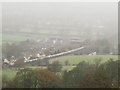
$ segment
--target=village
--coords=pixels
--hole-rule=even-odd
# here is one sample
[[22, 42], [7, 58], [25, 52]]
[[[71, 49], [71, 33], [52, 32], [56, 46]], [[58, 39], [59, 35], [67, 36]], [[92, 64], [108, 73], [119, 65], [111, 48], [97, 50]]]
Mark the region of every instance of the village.
[[[81, 53], [81, 51], [84, 52], [82, 51], [86, 48], [83, 46], [82, 45], [82, 41], [79, 39], [71, 39], [55, 38], [46, 38], [48, 39], [36, 40], [28, 40], [20, 42], [20, 44], [24, 44], [24, 48], [25, 47], [22, 51], [21, 54], [23, 55], [22, 57], [24, 61], [24, 63], [26, 63], [33, 62], [38, 60], [42, 60], [46, 58], [49, 59], [49, 58], [53, 58], [63, 56], [68, 54], [79, 55], [83, 54], [90, 55], [96, 55], [96, 52], [83, 53]], [[15, 62], [19, 59], [19, 56], [15, 55], [17, 56], [11, 55], [11, 57], [9, 58], [3, 58], [3, 67], [4, 65], [5, 64], [9, 64], [7, 65], [13, 66]]]

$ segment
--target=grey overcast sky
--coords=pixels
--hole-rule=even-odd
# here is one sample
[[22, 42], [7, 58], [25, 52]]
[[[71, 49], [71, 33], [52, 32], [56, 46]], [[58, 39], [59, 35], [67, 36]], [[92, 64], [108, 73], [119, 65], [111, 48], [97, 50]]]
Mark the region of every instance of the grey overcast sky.
[[[70, 27], [77, 27], [89, 25], [89, 26], [93, 26], [95, 25], [107, 27], [106, 31], [109, 31], [112, 35], [113, 29], [115, 33], [116, 31], [117, 33], [117, 21], [118, 17], [117, 8], [117, 3], [105, 2], [45, 2], [47, 3], [42, 2], [22, 3], [14, 3], [10, 2], [12, 3], [3, 3], [2, 9], [3, 21], [3, 30], [7, 29], [14, 30], [14, 29], [18, 31], [22, 28], [24, 28], [29, 27], [27, 28], [36, 27], [46, 27], [50, 28], [54, 26], [54, 27], [61, 27], [65, 26]], [[58, 30], [56, 28], [54, 29]], [[49, 24], [50, 22], [50, 26]], [[79, 30], [81, 30], [80, 28]]]

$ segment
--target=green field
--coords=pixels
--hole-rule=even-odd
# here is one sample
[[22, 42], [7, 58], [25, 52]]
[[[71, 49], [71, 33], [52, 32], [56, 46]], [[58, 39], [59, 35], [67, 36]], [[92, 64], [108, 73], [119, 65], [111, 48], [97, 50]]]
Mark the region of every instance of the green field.
[[54, 61], [58, 60], [63, 66], [65, 64], [63, 63], [67, 60], [68, 60], [70, 65], [74, 64], [78, 64], [79, 62], [84, 61], [91, 63], [94, 63], [95, 60], [101, 58], [101, 63], [103, 63], [107, 61], [111, 58], [114, 60], [118, 60], [118, 56], [116, 55], [91, 55], [93, 56], [85, 55], [67, 55], [69, 56], [64, 56], [57, 58], [51, 59], [50, 62], [51, 63]]
[[11, 41], [23, 41], [27, 39], [27, 38], [31, 38], [29, 37], [17, 35], [3, 35], [2, 37], [2, 41], [8, 42]]
[[29, 36], [31, 35], [25, 35], [15, 34], [11, 35], [9, 34], [6, 34], [2, 35], [2, 41], [4, 42], [8, 42], [13, 41], [11, 42], [18, 41], [24, 41], [28, 39], [34, 39], [38, 36], [35, 37], [34, 35]]
[[3, 36], [0, 35], [1, 38], [2, 36], [2, 41], [5, 42], [12, 42], [16, 41], [14, 42], [19, 41], [23, 41], [28, 39], [32, 39], [37, 40], [42, 38], [46, 38], [56, 36], [65, 36], [69, 37], [73, 36], [74, 37], [79, 36], [79, 33], [74, 32], [70, 33], [64, 31], [64, 33], [62, 32], [63, 33], [54, 32], [56, 31], [52, 32], [48, 31], [50, 30], [45, 31], [45, 30], [40, 31], [42, 32], [34, 33], [25, 33], [27, 32], [22, 33], [16, 32], [18, 33], [5, 33], [1, 35]]
[[36, 40], [49, 37], [54, 36], [54, 34], [49, 35], [51, 34], [3, 34], [2, 37], [2, 41], [5, 42], [12, 42], [16, 41], [14, 42], [24, 41], [28, 39]]
[[13, 68], [9, 69], [11, 68], [5, 68], [7, 69], [3, 69], [2, 72], [2, 77], [5, 77], [10, 80], [13, 79], [17, 72], [17, 70]]

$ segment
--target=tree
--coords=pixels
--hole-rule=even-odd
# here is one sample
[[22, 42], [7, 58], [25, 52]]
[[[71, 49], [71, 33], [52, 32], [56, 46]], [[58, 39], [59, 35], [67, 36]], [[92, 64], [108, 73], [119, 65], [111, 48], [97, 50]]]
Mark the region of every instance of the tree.
[[69, 61], [67, 60], [64, 62], [67, 67], [69, 65]]
[[42, 62], [43, 65], [48, 66], [49, 64], [49, 63], [48, 59], [43, 59]]
[[62, 82], [59, 77], [54, 74], [54, 73], [47, 70], [35, 69], [36, 70], [28, 69], [25, 69], [18, 71], [13, 81], [9, 83], [7, 87], [16, 88], [57, 88], [62, 86]]
[[117, 64], [119, 64], [119, 60], [113, 61], [113, 59], [111, 57], [108, 62], [106, 62], [104, 66], [106, 71], [109, 75], [112, 82], [113, 82], [113, 86], [119, 87], [118, 86], [118, 81], [119, 77], [118, 79], [119, 75], [119, 72], [120, 68], [119, 67], [120, 65]]
[[118, 61], [110, 61], [110, 60], [107, 62], [103, 64], [100, 64], [101, 59], [97, 59], [99, 60], [95, 62], [97, 64], [89, 64], [85, 62], [80, 62], [73, 70], [69, 71], [65, 71], [63, 75], [63, 79], [65, 87], [78, 88], [111, 88], [113, 87], [118, 88], [118, 68], [117, 64], [118, 66]]
[[95, 62], [96, 67], [100, 67], [99, 66], [102, 60], [101, 58], [97, 58], [96, 57]]
[[87, 70], [89, 70], [89, 64], [83, 61], [84, 62], [80, 62], [77, 66], [78, 67], [76, 67], [72, 70], [67, 72], [66, 70], [63, 75], [63, 79], [65, 87], [72, 87], [70, 88], [75, 87], [76, 88], [77, 87], [78, 89], [79, 85], [80, 80], [81, 81]]
[[112, 88], [112, 82], [109, 76], [106, 72], [103, 66], [100, 66], [99, 68], [92, 70], [91, 68], [91, 71], [89, 71], [85, 74], [83, 78], [80, 82], [79, 84], [81, 88]]
[[106, 39], [98, 39], [96, 40], [92, 40], [84, 41], [84, 42], [86, 45], [86, 49], [83, 50], [84, 54], [85, 53], [97, 52], [97, 54], [109, 54], [112, 49], [113, 46], [112, 46], [110, 41]]
[[15, 56], [17, 58], [23, 55], [22, 54], [23, 49], [21, 45], [12, 43], [13, 44], [6, 43], [2, 48], [2, 52], [4, 56], [4, 57], [10, 59], [12, 57], [10, 56]]
[[53, 72], [60, 72], [62, 68], [62, 64], [59, 63], [59, 61], [56, 61], [51, 64], [49, 64], [47, 68], [49, 68], [47, 69]]
[[110, 53], [111, 46], [110, 42], [106, 39], [99, 39], [97, 40], [96, 40], [94, 44], [96, 44], [94, 45], [98, 48], [98, 52], [102, 54], [106, 54]]

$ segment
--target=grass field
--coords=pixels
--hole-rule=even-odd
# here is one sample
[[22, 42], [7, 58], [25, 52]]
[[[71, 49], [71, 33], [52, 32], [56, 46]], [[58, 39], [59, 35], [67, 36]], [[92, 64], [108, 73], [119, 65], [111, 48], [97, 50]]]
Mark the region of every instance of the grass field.
[[69, 56], [64, 56], [57, 58], [51, 59], [50, 62], [51, 63], [57, 60], [63, 65], [65, 64], [63, 63], [67, 60], [68, 60], [70, 65], [74, 64], [78, 64], [79, 62], [84, 61], [91, 63], [94, 63], [95, 60], [101, 58], [101, 63], [103, 63], [107, 61], [111, 58], [114, 60], [118, 60], [118, 56], [116, 55], [94, 55], [90, 56], [86, 55], [67, 55]]
[[7, 69], [3, 69], [2, 72], [2, 77], [6, 77], [7, 79], [12, 80], [15, 76], [17, 72], [17, 70], [13, 68], [9, 69], [11, 68], [5, 68]]
[[3, 35], [2, 37], [2, 41], [7, 41], [5, 42], [14, 41], [23, 41], [27, 39], [28, 38], [30, 37], [28, 37], [17, 35]]
[[51, 32], [48, 31], [50, 30], [46, 31], [42, 30], [44, 31], [42, 31], [38, 33], [17, 33], [19, 32], [15, 33], [5, 33], [1, 35], [0, 36], [1, 38], [2, 36], [2, 41], [5, 42], [14, 42], [15, 40], [15, 42], [19, 41], [23, 41], [28, 39], [32, 39], [37, 40], [42, 38], [46, 38], [56, 36], [66, 36], [67, 34], [67, 37], [73, 37], [71, 36], [75, 37], [80, 35], [79, 34], [75, 32], [70, 33], [68, 34], [67, 32], [65, 33]]
[[16, 35], [12, 34], [14, 35], [6, 34], [2, 36], [2, 41], [4, 42], [8, 42], [13, 41], [11, 42], [18, 41], [24, 41], [28, 39], [34, 39], [37, 38], [33, 35], [29, 36], [30, 35], [21, 35], [17, 34], [19, 35], [15, 34]]
[[2, 37], [2, 41], [5, 42], [15, 42], [24, 41], [28, 39], [36, 40], [49, 37], [54, 36], [54, 33], [53, 35], [47, 34], [3, 34]]

